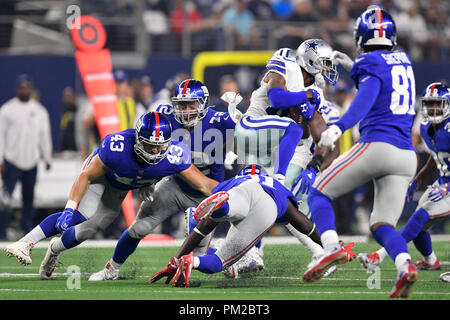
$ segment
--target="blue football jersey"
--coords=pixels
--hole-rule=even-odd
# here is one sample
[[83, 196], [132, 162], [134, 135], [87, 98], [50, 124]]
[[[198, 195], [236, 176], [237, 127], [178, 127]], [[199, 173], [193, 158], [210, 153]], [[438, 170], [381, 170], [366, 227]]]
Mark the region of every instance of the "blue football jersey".
[[375, 103], [367, 114], [361, 121], [359, 128], [362, 142], [387, 142], [399, 148], [414, 150], [411, 137], [411, 129], [415, 112], [414, 108], [415, 100], [415, 79], [411, 61], [406, 53], [399, 51], [373, 51], [361, 55], [356, 58], [351, 72], [351, 76], [355, 82], [357, 89], [360, 82], [364, 81], [368, 76], [377, 77], [381, 82], [381, 87], [379, 92], [372, 93], [377, 97]]
[[192, 163], [191, 152], [184, 144], [173, 140], [167, 155], [162, 161], [155, 165], [143, 164], [137, 162], [136, 155], [134, 151], [135, 137], [135, 129], [129, 129], [124, 131], [119, 132], [108, 135], [104, 138], [99, 148], [95, 150], [94, 155], [98, 154], [101, 160], [109, 169], [106, 174], [106, 178], [112, 186], [122, 190], [128, 190], [140, 188], [154, 183], [164, 177], [178, 173], [189, 168]]
[[282, 222], [285, 214], [287, 210], [289, 202], [296, 203], [295, 198], [291, 191], [288, 189], [278, 181], [270, 177], [261, 175], [248, 175], [246, 176], [237, 176], [233, 178], [227, 180], [220, 183], [213, 189], [212, 193], [216, 193], [220, 191], [228, 191], [233, 188], [239, 185], [248, 180], [252, 179], [259, 183], [266, 193], [270, 195], [275, 202], [277, 207], [277, 221]]
[[437, 131], [435, 131], [431, 123], [427, 122], [423, 122], [420, 129], [421, 131], [421, 135], [428, 148], [430, 149], [439, 171], [439, 185], [450, 181], [450, 118], [445, 121]]
[[[227, 139], [234, 139], [234, 133], [235, 123], [228, 113], [221, 112], [217, 112], [209, 108], [207, 113], [200, 123], [194, 129], [190, 131], [184, 128], [175, 118], [173, 114], [173, 107], [170, 105], [161, 105], [156, 108], [156, 111], [165, 114], [169, 119], [172, 125], [172, 140], [182, 141], [192, 151], [192, 162], [206, 176], [219, 182], [224, 181], [225, 170], [224, 165], [225, 153], [224, 149]], [[179, 178], [175, 178], [183, 191], [193, 195], [203, 195]]]

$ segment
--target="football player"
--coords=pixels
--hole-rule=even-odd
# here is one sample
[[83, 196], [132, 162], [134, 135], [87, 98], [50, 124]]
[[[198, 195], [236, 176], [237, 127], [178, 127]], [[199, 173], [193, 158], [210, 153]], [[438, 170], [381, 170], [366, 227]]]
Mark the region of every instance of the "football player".
[[[314, 230], [313, 223], [304, 215], [297, 210], [297, 204], [293, 194], [278, 181], [268, 176], [262, 167], [255, 165], [243, 168], [238, 176], [222, 182], [213, 190], [214, 194], [201, 202], [194, 213], [195, 219], [200, 221], [193, 231], [186, 239], [178, 252], [176, 257], [172, 257], [168, 266], [150, 277], [149, 282], [153, 283], [166, 276], [166, 285], [173, 276], [174, 286], [188, 286], [191, 270], [195, 269], [207, 273], [213, 273], [220, 272], [223, 268], [231, 265], [242, 257], [272, 226], [276, 222], [289, 222], [302, 233], [308, 233]], [[214, 229], [217, 224], [222, 221], [229, 221], [231, 226], [222, 246], [217, 249], [210, 249], [206, 255], [194, 256], [193, 250], [200, 241]], [[314, 240], [320, 242], [316, 231], [312, 235]], [[353, 254], [349, 248], [349, 253]]]
[[[430, 235], [427, 230], [437, 223], [450, 216], [450, 171], [448, 167], [450, 151], [450, 87], [440, 82], [434, 82], [427, 86], [421, 100], [423, 121], [421, 125], [421, 135], [431, 154], [425, 165], [417, 174], [409, 186], [406, 197], [406, 201], [412, 201], [415, 190], [421, 185], [424, 178], [437, 169], [440, 177], [424, 192], [418, 203], [418, 207], [412, 215], [405, 226], [399, 230], [406, 242], [412, 241], [424, 258], [419, 260], [414, 264], [418, 270], [440, 270], [440, 263], [432, 248]], [[388, 255], [386, 248], [382, 248], [371, 254], [362, 253], [357, 256], [359, 260], [365, 268], [372, 270], [382, 262]]]
[[213, 188], [217, 185], [216, 181], [205, 176], [192, 164], [191, 152], [184, 144], [171, 139], [172, 129], [169, 119], [161, 113], [149, 112], [140, 117], [135, 128], [108, 135], [103, 140], [100, 147], [93, 152], [86, 160], [81, 171], [73, 185], [64, 211], [53, 214], [45, 219], [29, 233], [19, 240], [6, 248], [7, 254], [14, 257], [23, 264], [31, 264], [30, 252], [36, 242], [62, 232], [62, 237], [54, 237], [51, 241], [39, 271], [42, 279], [50, 278], [58, 261], [58, 257], [62, 251], [74, 247], [93, 236], [96, 232], [105, 228], [117, 217], [124, 198], [130, 190], [144, 187], [164, 177], [176, 174], [205, 195], [210, 195]]
[[[328, 152], [327, 148], [317, 148], [316, 144], [319, 140], [321, 132], [325, 131], [327, 126], [320, 112], [324, 110], [324, 103], [320, 93], [325, 85], [324, 79], [331, 84], [335, 84], [338, 77], [335, 65], [330, 61], [333, 50], [325, 41], [318, 39], [305, 40], [296, 50], [285, 48], [277, 50], [270, 59], [266, 67], [267, 71], [261, 82], [260, 87], [252, 93], [249, 108], [236, 125], [235, 136], [237, 154], [246, 164], [255, 163], [262, 166], [271, 174], [295, 192], [295, 196], [301, 200], [300, 209], [304, 214], [308, 214], [307, 195], [317, 173], [327, 167], [339, 154], [339, 148], [335, 148], [332, 152]], [[312, 263], [324, 255], [323, 248], [310, 240], [307, 236], [300, 233], [287, 223], [287, 228], [305, 247], [312, 255]], [[332, 108], [325, 107], [329, 113]]]
[[[228, 138], [232, 139], [235, 123], [228, 113], [217, 112], [208, 107], [209, 92], [207, 88], [202, 82], [192, 79], [187, 79], [180, 83], [175, 89], [172, 99], [173, 105], [159, 105], [156, 110], [167, 116], [173, 128], [173, 140], [181, 140], [191, 149], [195, 166], [208, 177], [218, 183], [224, 180], [224, 162], [225, 156], [223, 150]], [[135, 250], [142, 239], [167, 218], [191, 207], [196, 207], [205, 197], [204, 193], [199, 192], [176, 175], [162, 180], [155, 185], [154, 191], [149, 194], [143, 202], [133, 223], [122, 235], [117, 244], [112, 258], [107, 262], [104, 269], [91, 275], [89, 281], [114, 280], [118, 279], [120, 267]], [[196, 250], [202, 253], [206, 251], [210, 238], [206, 238]]]
[[370, 219], [371, 231], [376, 241], [384, 246], [397, 267], [397, 277], [390, 297], [408, 297], [417, 278], [417, 270], [411, 260], [405, 239], [394, 229], [402, 211], [408, 186], [416, 171], [417, 161], [411, 138], [411, 129], [414, 117], [415, 87], [415, 80], [411, 62], [407, 54], [401, 51], [392, 51], [396, 43], [396, 29], [394, 20], [387, 12], [376, 6], [370, 6], [356, 21], [354, 34], [357, 48], [364, 53], [356, 58], [351, 70], [351, 75], [355, 82], [358, 92], [346, 113], [333, 125], [321, 134], [319, 146], [332, 148], [344, 131], [352, 127], [360, 121], [360, 140], [348, 151], [335, 160], [315, 181], [308, 197], [308, 203], [315, 223], [319, 231], [326, 254], [318, 263], [307, 270], [303, 277], [304, 282], [313, 282], [321, 279], [328, 268], [337, 264], [347, 262], [345, 252], [339, 243], [334, 221], [334, 212], [331, 204], [332, 200], [371, 180], [373, 181], [375, 190], [373, 210]]

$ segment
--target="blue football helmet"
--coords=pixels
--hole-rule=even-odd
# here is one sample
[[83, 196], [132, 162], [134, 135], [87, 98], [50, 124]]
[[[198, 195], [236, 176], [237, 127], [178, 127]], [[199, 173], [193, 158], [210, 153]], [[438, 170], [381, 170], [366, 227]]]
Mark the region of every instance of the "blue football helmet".
[[136, 124], [135, 131], [136, 129], [136, 141], [134, 147], [135, 152], [139, 158], [149, 164], [154, 165], [162, 161], [167, 155], [171, 142], [172, 127], [168, 118], [163, 114], [155, 112], [148, 112], [140, 117]]
[[[176, 120], [181, 124], [188, 127], [193, 127], [201, 121], [208, 111], [208, 103], [209, 93], [207, 87], [200, 81], [192, 79], [187, 79], [182, 82], [175, 88], [174, 95], [172, 98], [173, 106], [173, 113]], [[185, 109], [189, 106], [192, 106], [194, 102], [199, 104], [193, 110]]]
[[259, 175], [268, 176], [267, 171], [262, 167], [258, 165], [254, 164], [246, 166], [239, 171], [238, 176], [255, 175]]
[[391, 51], [396, 45], [396, 26], [394, 20], [391, 15], [377, 6], [370, 6], [357, 18], [354, 28], [354, 36], [358, 50], [363, 51], [364, 48], [368, 46], [386, 46], [391, 48]]
[[423, 118], [427, 121], [434, 124], [443, 122], [445, 120], [450, 117], [450, 88], [446, 84], [439, 82], [435, 82], [428, 85], [424, 91], [421, 99], [422, 113]]

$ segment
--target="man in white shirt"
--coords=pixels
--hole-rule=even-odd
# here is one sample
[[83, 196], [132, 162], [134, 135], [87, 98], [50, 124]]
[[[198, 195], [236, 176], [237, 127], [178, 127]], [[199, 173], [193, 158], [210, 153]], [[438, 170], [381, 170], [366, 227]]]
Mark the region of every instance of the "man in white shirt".
[[[34, 211], [33, 205], [34, 191], [37, 174], [37, 166], [41, 156], [46, 164], [46, 169], [49, 170], [52, 151], [52, 143], [50, 122], [48, 113], [45, 107], [31, 97], [33, 86], [31, 79], [26, 75], [20, 75], [16, 83], [16, 96], [8, 101], [0, 107], [0, 171], [6, 191], [12, 194], [19, 178], [22, 185], [22, 216], [21, 227], [25, 233], [31, 230], [33, 225]], [[6, 229], [10, 214], [9, 210], [0, 211], [0, 240], [6, 240]]]

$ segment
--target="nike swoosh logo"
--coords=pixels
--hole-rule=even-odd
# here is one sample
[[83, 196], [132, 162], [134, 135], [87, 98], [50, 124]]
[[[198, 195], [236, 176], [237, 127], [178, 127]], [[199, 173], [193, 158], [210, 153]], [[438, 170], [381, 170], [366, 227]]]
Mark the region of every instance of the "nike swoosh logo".
[[355, 59], [356, 64], [357, 63], [365, 59], [364, 57], [360, 58]]

